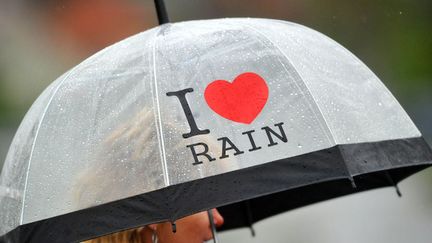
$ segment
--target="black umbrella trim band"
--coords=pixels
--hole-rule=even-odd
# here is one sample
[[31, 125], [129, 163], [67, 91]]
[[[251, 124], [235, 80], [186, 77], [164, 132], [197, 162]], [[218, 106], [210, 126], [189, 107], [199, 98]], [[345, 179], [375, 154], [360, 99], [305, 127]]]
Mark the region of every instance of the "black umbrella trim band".
[[[410, 175], [432, 165], [432, 151], [423, 138], [406, 139], [367, 143], [342, 145], [290, 158], [275, 161], [252, 167], [171, 186], [144, 194], [44, 220], [22, 225], [0, 237], [0, 242], [76, 242], [127, 229], [164, 221], [174, 221], [179, 218], [218, 206], [225, 219], [225, 225], [218, 230], [225, 230], [248, 226], [257, 221], [288, 210], [324, 200], [365, 190], [388, 186], [392, 186]], [[356, 188], [352, 187], [350, 177], [355, 180]]]

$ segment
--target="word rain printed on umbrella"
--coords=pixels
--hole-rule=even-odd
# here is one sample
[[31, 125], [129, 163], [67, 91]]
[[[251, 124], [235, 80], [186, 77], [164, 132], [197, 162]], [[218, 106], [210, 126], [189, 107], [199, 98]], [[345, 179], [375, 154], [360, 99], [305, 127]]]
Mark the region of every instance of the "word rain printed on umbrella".
[[[205, 93], [206, 100], [209, 107], [222, 117], [236, 122], [249, 124], [256, 118], [263, 108], [268, 98], [268, 88], [265, 81], [257, 74], [249, 72], [240, 75], [234, 80], [232, 84], [224, 80], [218, 80], [213, 82], [207, 86]], [[200, 130], [197, 125], [186, 98], [186, 94], [193, 92], [193, 88], [189, 88], [179, 91], [166, 93], [169, 96], [177, 96], [185, 114], [191, 131], [182, 135], [185, 139], [194, 136], [211, 133], [209, 129]], [[204, 163], [197, 157], [202, 156], [210, 162], [217, 160], [208, 154], [209, 148], [205, 142], [201, 142], [185, 146], [190, 148], [194, 159], [193, 166]], [[284, 143], [288, 141], [287, 137], [283, 128], [283, 121], [273, 125], [279, 129], [279, 133], [267, 126], [260, 128], [266, 132], [268, 140], [268, 147], [274, 146], [278, 144], [275, 140], [275, 138]], [[221, 142], [221, 152], [219, 159], [229, 158], [227, 150], [233, 150], [233, 156], [243, 154], [245, 150], [241, 150], [227, 137], [221, 137], [216, 139]], [[257, 146], [253, 136], [254, 130], [248, 130], [240, 134], [247, 136], [251, 146], [246, 150], [252, 152], [262, 149], [262, 146]], [[197, 153], [197, 147], [200, 147], [201, 151]]]

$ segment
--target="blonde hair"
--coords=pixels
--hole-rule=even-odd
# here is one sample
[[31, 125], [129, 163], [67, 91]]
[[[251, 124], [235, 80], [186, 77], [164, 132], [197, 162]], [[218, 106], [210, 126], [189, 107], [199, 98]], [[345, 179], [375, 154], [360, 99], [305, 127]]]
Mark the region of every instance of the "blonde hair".
[[[140, 179], [145, 180], [143, 184], [148, 185], [147, 192], [158, 188], [152, 187], [164, 184], [163, 178], [158, 178], [159, 174], [156, 169], [151, 167], [145, 163], [137, 163], [138, 167], [132, 175], [129, 172], [118, 168], [115, 164], [120, 163], [120, 159], [128, 158], [126, 162], [135, 161], [146, 161], [155, 160], [159, 157], [158, 151], [154, 151], [153, 147], [158, 147], [148, 143], [158, 143], [157, 135], [151, 128], [156, 127], [153, 110], [149, 109], [142, 109], [135, 114], [133, 118], [125, 122], [109, 133], [103, 141], [99, 150], [94, 156], [97, 161], [102, 161], [99, 163], [94, 163], [82, 173], [77, 181], [75, 195], [75, 200], [79, 208], [93, 206], [95, 206], [100, 203], [119, 199], [119, 195], [123, 195], [126, 185], [133, 185], [137, 173], [141, 173]], [[145, 243], [152, 242], [151, 238], [146, 242], [143, 237], [148, 230], [152, 231], [149, 227], [145, 226], [139, 228], [127, 230], [86, 241], [86, 243], [117, 243], [130, 242]], [[228, 166], [232, 168], [237, 167], [231, 158], [220, 162], [222, 163], [217, 167], [208, 166], [193, 173], [201, 173], [201, 176], [217, 173], [217, 169], [221, 169]], [[220, 145], [215, 142], [209, 134], [200, 138], [208, 145], [213, 153], [221, 153]], [[187, 148], [184, 139], [182, 139], [169, 145], [171, 150], [177, 150], [181, 148]], [[175, 132], [179, 126], [170, 121], [167, 121], [165, 130], [169, 133]], [[110, 151], [118, 151], [120, 153], [104, 154], [108, 147]], [[122, 182], [113, 183], [113, 179], [121, 178]], [[130, 149], [124, 152], [125, 145]], [[149, 180], [156, 178], [155, 182]]]

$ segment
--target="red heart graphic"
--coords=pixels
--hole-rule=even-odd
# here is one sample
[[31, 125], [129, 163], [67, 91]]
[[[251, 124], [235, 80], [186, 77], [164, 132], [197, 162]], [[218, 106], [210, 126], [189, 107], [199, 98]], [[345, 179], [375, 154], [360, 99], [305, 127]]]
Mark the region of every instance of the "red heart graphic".
[[207, 103], [211, 109], [224, 118], [241, 123], [250, 124], [258, 115], [266, 104], [268, 97], [268, 88], [265, 80], [256, 73], [246, 72], [236, 77], [232, 83], [225, 80], [216, 80], [212, 82], [206, 87], [204, 95]]

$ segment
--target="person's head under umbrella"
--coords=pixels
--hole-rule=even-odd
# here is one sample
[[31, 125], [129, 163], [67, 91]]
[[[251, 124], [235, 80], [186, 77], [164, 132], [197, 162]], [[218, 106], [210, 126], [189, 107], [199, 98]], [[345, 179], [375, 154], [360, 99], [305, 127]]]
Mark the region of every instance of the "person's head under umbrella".
[[[171, 222], [166, 222], [157, 224], [153, 224], [138, 228], [124, 231], [109, 235], [87, 241], [84, 243], [124, 243], [128, 242], [135, 243], [151, 243], [155, 242], [160, 243], [201, 243], [213, 239], [213, 235], [209, 218], [208, 213], [204, 211], [183, 218], [176, 221], [177, 232], [173, 232]], [[221, 214], [215, 209], [211, 210], [215, 227], [223, 226], [224, 220]]]
[[[149, 143], [156, 140], [153, 133], [148, 132], [150, 126], [142, 128], [141, 124], [150, 124], [154, 121], [151, 110], [144, 109], [136, 113], [133, 119], [129, 120], [113, 131], [109, 132], [99, 152], [95, 154], [95, 160], [99, 161], [95, 167], [91, 167], [83, 171], [78, 181], [75, 200], [78, 207], [94, 206], [95, 201], [109, 201], [123, 197], [128, 190], [134, 191], [132, 186], [137, 178], [144, 180], [148, 190], [153, 190], [157, 189], [157, 185], [163, 183], [162, 179], [154, 176], [160, 172], [145, 163], [137, 163], [143, 166], [136, 170], [136, 174], [132, 174], [128, 171], [116, 167], [116, 164], [136, 160], [153, 161], [157, 159], [158, 153], [149, 149]], [[85, 243], [107, 243], [128, 242], [145, 243], [149, 242], [168, 243], [201, 243], [213, 239], [214, 227], [220, 227], [224, 223], [224, 219], [217, 209], [212, 209], [208, 211], [204, 211], [176, 220], [175, 223], [176, 232], [173, 231], [173, 227], [171, 222], [157, 223], [104, 236], [87, 241]], [[122, 151], [122, 146], [130, 146], [132, 152], [126, 154], [116, 153], [108, 153], [107, 150], [112, 151]], [[220, 149], [218, 145], [211, 141], [206, 141], [210, 148], [216, 151]], [[205, 174], [213, 172], [203, 169], [199, 173]], [[184, 147], [185, 145], [180, 142], [174, 146]], [[166, 129], [174, 129], [176, 125], [172, 124]], [[113, 181], [112, 178], [121, 178], [121, 181]], [[233, 163], [234, 161], [228, 159], [226, 163]]]

